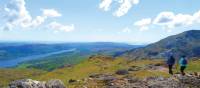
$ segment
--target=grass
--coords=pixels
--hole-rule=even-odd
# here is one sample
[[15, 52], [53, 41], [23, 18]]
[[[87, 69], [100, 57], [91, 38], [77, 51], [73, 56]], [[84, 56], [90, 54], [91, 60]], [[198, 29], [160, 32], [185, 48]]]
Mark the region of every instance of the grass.
[[47, 72], [43, 71], [34, 69], [0, 69], [0, 88], [1, 88], [8, 85], [8, 83], [14, 80], [24, 79], [29, 78], [33, 78], [31, 77], [42, 75], [40, 74], [44, 74]]
[[[148, 77], [167, 77], [171, 76], [167, 73], [162, 71], [154, 70], [141, 70], [133, 72], [129, 75], [142, 79]], [[160, 64], [164, 66], [165, 66], [165, 62], [162, 60], [161, 59], [153, 60], [145, 59], [147, 60], [141, 60], [133, 61], [129, 62], [128, 66], [133, 66], [144, 67], [148, 65], [151, 65]]]
[[187, 69], [186, 70], [186, 71], [191, 72], [200, 72], [200, 60], [195, 60], [197, 61], [190, 61]]
[[118, 69], [125, 68], [123, 67], [125, 66], [121, 65], [123, 61], [122, 59], [118, 59], [114, 60], [110, 59], [104, 59], [94, 58], [91, 60], [86, 60], [83, 62], [79, 64], [74, 66], [75, 67], [64, 68], [53, 71], [41, 76], [35, 79], [42, 80], [57, 79], [61, 79], [65, 84], [69, 86], [74, 86], [72, 85], [71, 85], [67, 82], [71, 79], [80, 80], [82, 81], [85, 78], [92, 74], [97, 73], [108, 73], [112, 74]]
[[[115, 72], [120, 69], [127, 69], [133, 66], [145, 67], [147, 65], [157, 64], [161, 64], [164, 65], [164, 61], [162, 60], [145, 60], [131, 61], [121, 58], [112, 59], [112, 58], [104, 56], [96, 56], [85, 60], [78, 64], [71, 67], [65, 67], [54, 70], [50, 72], [40, 71], [42, 70], [38, 70], [32, 69], [34, 70], [22, 69], [1, 69], [0, 72], [0, 87], [7, 85], [10, 81], [20, 79], [26, 78], [30, 78], [36, 80], [46, 81], [52, 79], [59, 79], [63, 81], [65, 85], [69, 88], [73, 88], [79, 86], [84, 85], [84, 80], [86, 77], [87, 79], [89, 75], [94, 74], [114, 74], [114, 76], [119, 77], [124, 77], [122, 76], [116, 75]], [[160, 77], [158, 76], [167, 77], [171, 76], [166, 72], [157, 70], [140, 70], [138, 71], [134, 71], [129, 73], [128, 75], [140, 78], [152, 77], [153, 76]], [[187, 69], [185, 70], [188, 72], [200, 72], [200, 61], [198, 60], [194, 61], [190, 61]], [[67, 82], [71, 79], [76, 80], [80, 81], [79, 82], [73, 83], [71, 84]], [[174, 70], [178, 71], [178, 68]]]
[[[127, 69], [131, 66], [140, 66], [142, 67], [147, 65], [148, 64], [154, 64], [162, 62], [158, 60], [148, 60], [134, 61], [136, 62], [131, 61], [131, 62], [126, 60], [122, 58], [111, 59], [108, 57], [96, 57], [91, 59], [90, 59], [83, 62], [79, 64], [72, 67], [65, 68], [59, 69], [53, 71], [38, 77], [35, 78], [38, 80], [44, 80], [57, 79], [61, 79], [67, 87], [71, 87], [70, 88], [78, 84], [70, 84], [67, 82], [71, 79], [75, 80], [79, 80], [79, 84], [78, 85], [84, 84], [83, 79], [88, 77], [89, 75], [97, 73], [100, 74], [115, 74], [116, 71], [120, 69]], [[135, 73], [130, 73], [130, 75], [138, 75], [136, 76], [143, 78], [141, 77], [154, 76], [169, 76], [163, 72], [153, 72], [143, 71], [139, 71]], [[118, 77], [120, 77], [119, 75]]]

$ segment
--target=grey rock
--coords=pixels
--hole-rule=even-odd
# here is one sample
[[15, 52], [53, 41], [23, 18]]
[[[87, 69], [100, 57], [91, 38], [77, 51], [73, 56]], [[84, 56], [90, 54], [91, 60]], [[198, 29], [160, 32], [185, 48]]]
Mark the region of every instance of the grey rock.
[[45, 82], [41, 82], [30, 79], [22, 79], [24, 80], [19, 80], [11, 82], [9, 85], [10, 88], [47, 88], [45, 86]]
[[60, 80], [51, 80], [46, 83], [46, 88], [65, 88], [65, 87], [62, 81]]
[[122, 69], [121, 70], [117, 70], [116, 73], [118, 75], [124, 75], [129, 74], [128, 70]]
[[109, 76], [103, 75], [99, 75], [98, 79], [99, 78], [103, 78], [104, 83], [106, 87], [104, 88], [200, 88], [200, 79], [198, 77], [191, 75], [193, 76], [182, 76], [178, 74], [176, 75], [168, 78], [160, 77], [149, 77], [142, 80], [143, 79], [140, 79], [133, 77], [117, 78], [113, 76], [110, 77], [113, 79], [108, 78], [111, 76]]
[[14, 81], [9, 84], [9, 88], [66, 88], [62, 82], [63, 81], [57, 80], [51, 80], [47, 82], [42, 81], [38, 81], [30, 79], [21, 79], [23, 80], [18, 80]]
[[180, 82], [189, 86], [189, 87], [196, 88], [200, 88], [200, 78], [193, 76], [192, 75], [188, 76], [187, 75], [185, 76], [178, 76], [177, 78]]

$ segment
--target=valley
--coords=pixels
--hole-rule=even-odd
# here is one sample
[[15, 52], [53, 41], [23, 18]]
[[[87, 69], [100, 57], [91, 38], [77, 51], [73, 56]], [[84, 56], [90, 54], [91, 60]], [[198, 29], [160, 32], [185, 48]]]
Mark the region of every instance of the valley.
[[11, 67], [16, 68], [14, 67], [21, 68], [32, 68], [41, 69], [49, 71], [67, 65], [71, 65], [76, 64], [87, 58], [92, 55], [101, 55], [116, 56], [130, 49], [136, 48], [139, 47], [143, 47], [139, 45], [131, 45], [119, 43], [104, 42], [100, 42], [98, 43], [70, 43], [50, 44], [45, 44], [17, 43], [2, 43], [2, 45], [0, 48], [0, 58], [0, 68]]
[[[200, 31], [190, 30], [177, 35], [170, 36], [164, 39], [152, 44], [146, 45], [131, 45], [120, 43], [103, 42], [89, 43], [74, 43], [52, 44], [19, 44], [15, 45], [14, 43], [8, 45], [4, 44], [0, 47], [1, 54], [0, 67], [0, 87], [4, 87], [8, 86], [11, 81], [13, 86], [17, 85], [19, 81], [20, 82], [27, 81], [31, 83], [34, 82], [39, 83], [44, 86], [48, 84], [49, 86], [48, 82], [55, 81], [59, 83], [59, 86], [64, 86], [68, 88], [107, 88], [114, 87], [125, 88], [130, 88], [134, 87], [139, 88], [172, 88], [179, 88], [179, 84], [184, 88], [199, 88], [200, 66], [200, 59], [199, 54], [200, 40]], [[181, 55], [186, 55], [189, 63], [186, 69], [186, 75], [182, 76], [180, 73], [180, 67], [178, 63], [179, 59]], [[168, 53], [172, 53], [175, 57], [175, 66], [173, 67], [174, 75], [168, 74], [168, 67], [166, 63]], [[22, 58], [10, 58], [15, 56], [20, 56], [26, 56]], [[44, 80], [47, 84], [42, 84]], [[1, 58], [7, 56], [8, 54], [8, 58]], [[20, 80], [25, 78], [27, 80]], [[168, 85], [169, 83], [174, 85]], [[19, 80], [15, 82], [14, 80]], [[33, 53], [33, 55], [29, 54]], [[26, 84], [31, 85], [33, 84]]]
[[12, 67], [16, 66], [21, 63], [26, 61], [39, 59], [44, 58], [48, 56], [50, 56], [64, 53], [71, 52], [75, 51], [75, 49], [70, 49], [72, 50], [65, 50], [49, 53], [40, 55], [36, 55], [25, 57], [20, 57], [15, 59], [5, 60], [0, 61], [0, 67], [3, 68], [8, 67]]

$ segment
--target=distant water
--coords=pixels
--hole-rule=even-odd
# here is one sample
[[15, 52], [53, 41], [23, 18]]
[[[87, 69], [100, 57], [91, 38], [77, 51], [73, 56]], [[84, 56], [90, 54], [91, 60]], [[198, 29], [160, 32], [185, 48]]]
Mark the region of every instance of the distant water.
[[48, 53], [46, 54], [36, 55], [25, 57], [15, 58], [17, 59], [6, 60], [0, 61], [0, 68], [12, 67], [17, 65], [22, 62], [32, 60], [40, 59], [44, 57], [47, 57], [53, 55], [64, 53], [68, 52], [72, 52], [76, 50], [77, 49], [71, 49], [69, 50], [65, 50], [54, 52]]

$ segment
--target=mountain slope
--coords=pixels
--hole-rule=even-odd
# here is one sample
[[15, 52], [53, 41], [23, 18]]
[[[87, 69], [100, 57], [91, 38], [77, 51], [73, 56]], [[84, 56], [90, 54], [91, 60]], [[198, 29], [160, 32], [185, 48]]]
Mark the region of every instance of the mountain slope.
[[166, 38], [155, 43], [149, 45], [145, 47], [136, 49], [133, 49], [124, 53], [123, 56], [124, 56], [130, 59], [134, 59], [151, 58], [163, 58], [168, 55], [167, 54], [171, 53], [177, 58], [183, 55], [186, 55], [188, 57], [200, 57], [200, 30], [190, 30], [176, 35], [170, 36]]

